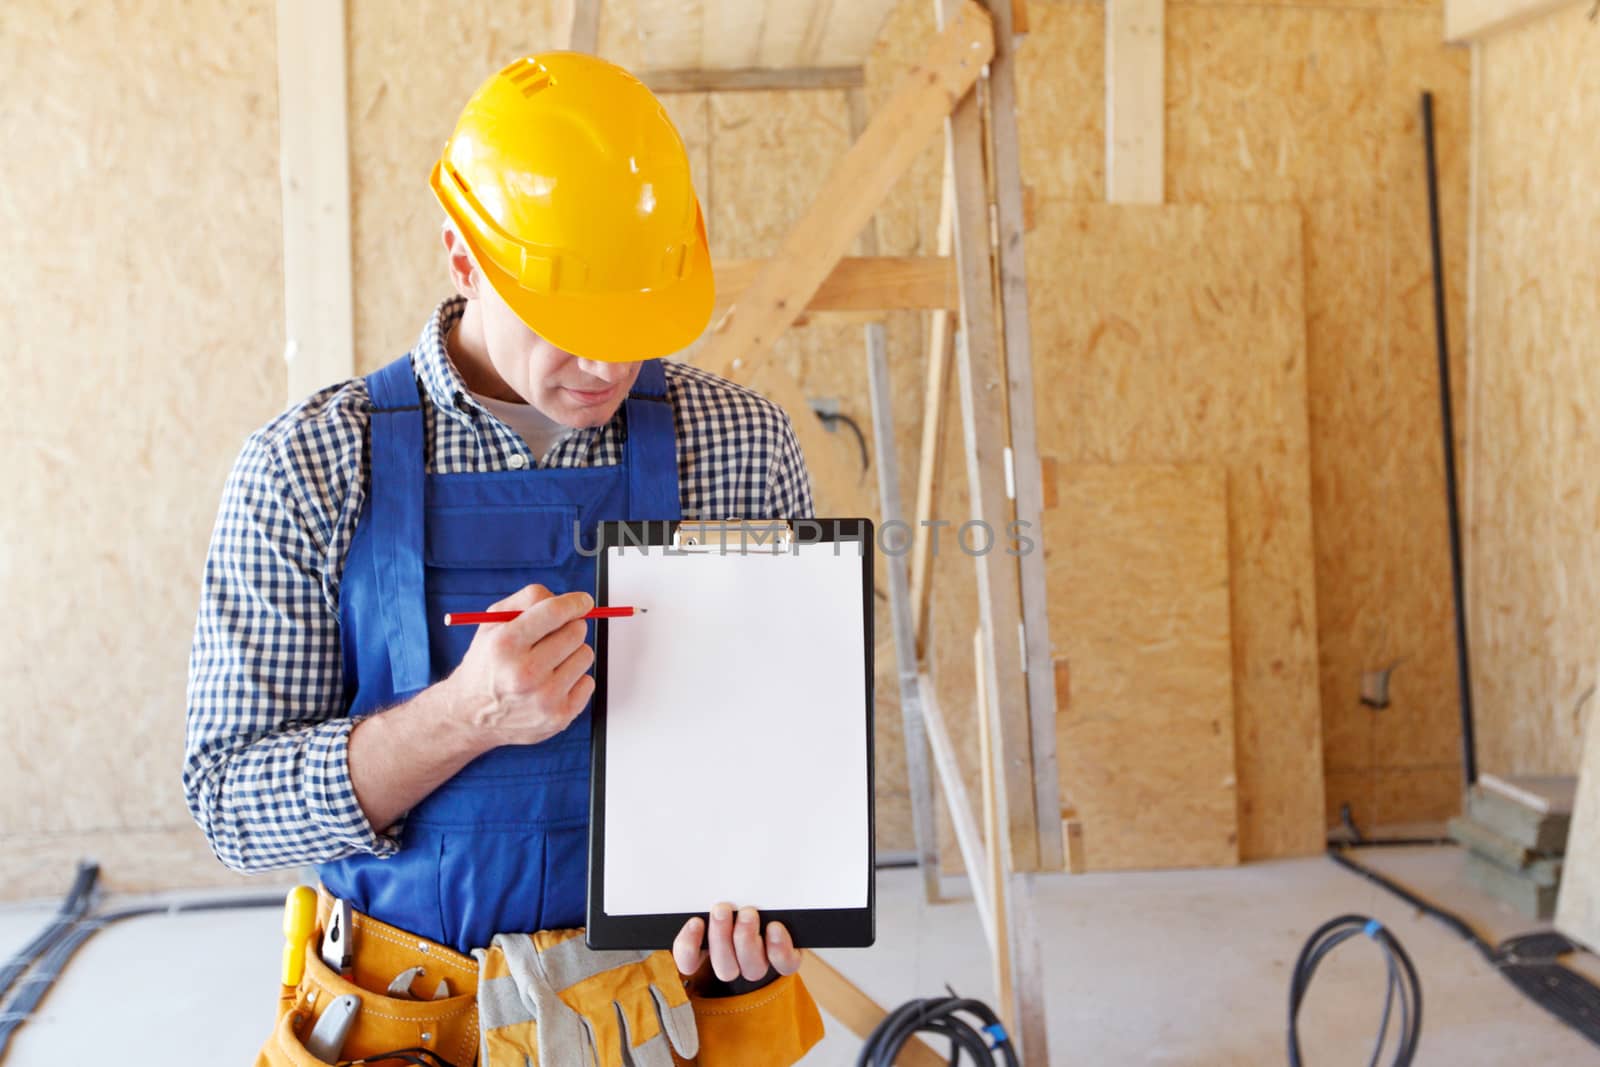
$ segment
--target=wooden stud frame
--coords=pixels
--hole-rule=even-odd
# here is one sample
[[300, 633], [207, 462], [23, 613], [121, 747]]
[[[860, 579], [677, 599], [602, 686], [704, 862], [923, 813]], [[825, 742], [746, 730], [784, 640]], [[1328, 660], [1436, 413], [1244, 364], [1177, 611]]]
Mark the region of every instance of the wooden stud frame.
[[[1038, 523], [1042, 492], [1033, 421], [1025, 277], [1021, 257], [1023, 219], [1010, 56], [1011, 0], [935, 0], [942, 28], [925, 57], [906, 76], [826, 180], [814, 204], [714, 329], [697, 362], [735, 381], [748, 382], [761, 370], [778, 335], [798, 321], [900, 176], [940, 125], [946, 125], [954, 199], [952, 229], [963, 327], [957, 358], [974, 517], [1001, 528], [1014, 515], [1008, 484], [1016, 484], [1016, 518]], [[1031, 939], [1031, 871], [1061, 868], [1061, 826], [1054, 757], [1054, 681], [1041, 583], [1025, 602], [1016, 558], [996, 552], [979, 558], [981, 666], [997, 764], [991, 788], [1004, 876], [980, 903], [987, 933], [992, 928], [1018, 1000], [1013, 1030], [1030, 1061], [1045, 1062], [1047, 1051], [1038, 949]], [[858, 480], [810, 419], [794, 424], [811, 466], [816, 495], [836, 509], [840, 496], [863, 499]], [[969, 797], [950, 786], [961, 779], [951, 751], [940, 764], [977, 886], [988, 867], [974, 841], [978, 835]], [[902, 697], [914, 701], [932, 736], [944, 722], [921, 679], [902, 663]], [[777, 368], [770, 368], [759, 388], [791, 412], [806, 409], [798, 383]], [[907, 583], [890, 580], [898, 638], [914, 635]], [[875, 384], [874, 414], [887, 408], [886, 359], [879, 361], [869, 334], [869, 369]], [[975, 87], [986, 64], [995, 107], [991, 141]], [[898, 487], [886, 482], [887, 507], [897, 508]], [[990, 244], [991, 210], [1000, 245]], [[880, 450], [880, 474], [893, 455]], [[905, 643], [914, 658], [915, 638]]]
[[829, 89], [838, 90], [859, 90], [865, 85], [864, 70], [858, 66], [835, 67], [702, 69], [676, 70], [669, 69], [644, 71], [638, 77], [656, 94], [718, 92]]
[[[902, 554], [892, 553], [886, 556], [884, 569], [887, 582], [902, 713], [903, 734], [916, 854], [923, 879], [925, 900], [939, 900], [939, 871], [933, 785], [928, 766], [928, 738], [924, 726], [922, 681], [918, 676], [913, 614], [910, 608], [906, 562]], [[876, 467], [878, 475], [880, 530], [901, 522], [901, 504], [886, 326], [880, 322], [868, 324], [864, 331]], [[862, 92], [856, 89], [847, 98], [852, 137], [859, 140], [869, 124], [869, 111]], [[862, 251], [873, 256], [880, 250], [876, 218], [871, 218], [860, 236]], [[977, 902], [981, 917], [991, 914], [984, 901]], [[985, 925], [993, 945], [992, 922]], [[948, 277], [947, 262], [939, 265]]]
[[344, 101], [347, 97], [345, 0], [278, 0], [276, 9], [283, 242], [287, 392], [291, 404], [325, 386], [353, 376], [355, 368], [354, 345], [348, 129], [345, 106], [326, 107], [327, 100]]

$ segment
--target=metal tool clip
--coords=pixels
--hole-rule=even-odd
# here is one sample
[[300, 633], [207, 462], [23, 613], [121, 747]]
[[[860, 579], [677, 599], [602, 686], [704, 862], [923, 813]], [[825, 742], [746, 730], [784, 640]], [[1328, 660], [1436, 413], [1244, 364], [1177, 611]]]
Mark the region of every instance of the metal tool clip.
[[347, 901], [335, 899], [320, 946], [320, 958], [330, 969], [341, 975], [347, 974], [351, 969], [353, 961], [352, 935], [352, 907]]

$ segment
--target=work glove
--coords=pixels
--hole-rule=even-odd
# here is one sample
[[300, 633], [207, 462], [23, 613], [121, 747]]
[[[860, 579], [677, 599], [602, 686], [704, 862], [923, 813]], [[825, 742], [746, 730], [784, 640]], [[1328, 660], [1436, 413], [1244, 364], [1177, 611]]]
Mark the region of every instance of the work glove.
[[553, 1067], [673, 1067], [672, 1050], [688, 1061], [698, 1053], [698, 1040], [693, 1011], [671, 955], [667, 951], [591, 950], [584, 944], [582, 929], [495, 936], [489, 948], [473, 951], [480, 963], [478, 995], [482, 1040], [481, 1067], [538, 1065]]

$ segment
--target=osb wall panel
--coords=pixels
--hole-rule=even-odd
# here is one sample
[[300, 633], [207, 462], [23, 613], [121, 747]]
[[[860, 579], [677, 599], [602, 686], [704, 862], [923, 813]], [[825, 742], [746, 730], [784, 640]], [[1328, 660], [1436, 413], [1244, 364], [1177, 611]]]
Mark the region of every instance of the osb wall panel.
[[1043, 536], [1056, 663], [1060, 773], [1071, 783], [1087, 869], [1098, 870], [1235, 865], [1239, 861], [1226, 471], [1216, 466], [1069, 465], [1046, 464], [1045, 475], [1054, 485], [1046, 491]]
[[1583, 719], [1593, 720], [1594, 689], [1600, 674], [1600, 494], [1600, 442], [1594, 415], [1600, 408], [1600, 241], [1600, 141], [1594, 130], [1600, 107], [1600, 31], [1580, 5], [1491, 39], [1482, 46], [1476, 343], [1472, 358], [1469, 602], [1480, 765], [1496, 773], [1573, 773], [1578, 768]]
[[[1300, 204], [1305, 216], [1307, 346], [1328, 820], [1346, 803], [1362, 825], [1442, 818], [1458, 810], [1460, 784], [1448, 562], [1419, 100], [1423, 88], [1435, 91], [1451, 335], [1464, 338], [1468, 69], [1464, 50], [1444, 48], [1438, 11], [1182, 5], [1168, 9], [1167, 190], [1174, 201], [1210, 203], [1243, 200]], [[1390, 707], [1376, 713], [1358, 703], [1361, 673], [1395, 666]], [[1457, 400], [1464, 398], [1457, 354]]]
[[[283, 406], [281, 263], [273, 13], [269, 0], [236, 3], [148, 0], [132, 19], [128, 5], [7, 4], [0, 13], [0, 215], [21, 257], [0, 282], [0, 325], [10, 340], [8, 457], [0, 481], [0, 600], [10, 606], [0, 646], [0, 897], [61, 893], [77, 856], [138, 832], [163, 834], [171, 862], [219, 870], [187, 815], [178, 782], [186, 670], [201, 564], [225, 475], [245, 435]], [[122, 880], [131, 852], [105, 846], [108, 880]]]
[[1055, 385], [1036, 396], [1041, 451], [1069, 463], [1219, 464], [1228, 471], [1229, 545], [1241, 854], [1245, 859], [1318, 852], [1323, 837], [1315, 591], [1313, 586], [1300, 213], [1292, 207], [1224, 206], [1123, 207], [1045, 204], [1030, 246], [1071, 250], [1069, 254], [1034, 259], [1034, 276], [1058, 298], [1034, 303], [1035, 378]]

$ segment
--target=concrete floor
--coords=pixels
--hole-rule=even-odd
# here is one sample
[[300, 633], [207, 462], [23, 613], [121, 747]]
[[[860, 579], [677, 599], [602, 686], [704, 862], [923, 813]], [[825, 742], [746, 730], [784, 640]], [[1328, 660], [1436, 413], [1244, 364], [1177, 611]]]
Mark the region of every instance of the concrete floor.
[[[1319, 858], [1252, 865], [1232, 870], [1095, 875], [1040, 880], [1038, 899], [1054, 1064], [1270, 1065], [1283, 1063], [1288, 972], [1305, 938], [1320, 922], [1347, 911], [1376, 916], [1395, 932], [1416, 963], [1424, 985], [1424, 1027], [1417, 1064], [1442, 1065], [1600, 1064], [1600, 1050], [1546, 1015], [1485, 966], [1470, 946], [1381, 890]], [[277, 912], [255, 911], [138, 919], [103, 930], [84, 947], [34, 1019], [16, 1035], [6, 1067], [42, 1067], [102, 1061], [114, 1046], [118, 1062], [133, 1064], [248, 1064], [270, 1021], [281, 942]], [[826, 957], [884, 1005], [939, 992], [947, 981], [963, 994], [993, 999], [981, 930], [968, 903], [923, 905], [916, 872], [896, 869], [880, 875], [879, 945], [873, 949], [828, 952]], [[1382, 959], [1372, 944], [1358, 939], [1329, 957], [1317, 974], [1302, 1021], [1302, 1046], [1312, 1065], [1363, 1064], [1369, 1056], [1382, 994]], [[1464, 884], [1455, 848], [1367, 850], [1362, 858], [1469, 918], [1491, 941], [1535, 927]], [[55, 909], [53, 901], [0, 907], [0, 955], [24, 944]], [[810, 1067], [852, 1065], [860, 1043], [830, 1019], [830, 1034], [805, 1062]], [[1596, 958], [1584, 955], [1577, 964], [1600, 981]]]

